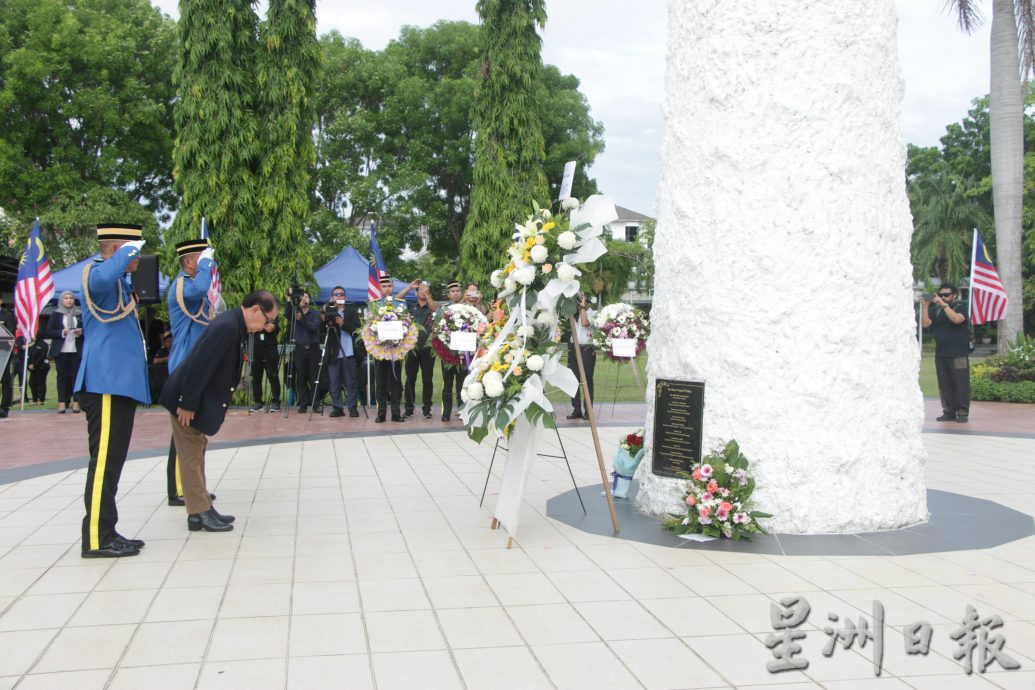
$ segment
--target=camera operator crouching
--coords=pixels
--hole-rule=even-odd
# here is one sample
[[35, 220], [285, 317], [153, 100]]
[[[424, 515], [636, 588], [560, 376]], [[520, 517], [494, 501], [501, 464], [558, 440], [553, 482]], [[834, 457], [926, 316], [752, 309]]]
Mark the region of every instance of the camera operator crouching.
[[[357, 342], [361, 322], [358, 305], [347, 304], [345, 287], [337, 286], [332, 289], [331, 300], [325, 305], [322, 315], [321, 339], [325, 339], [327, 344], [326, 360], [324, 365], [328, 372], [329, 385], [333, 409], [330, 417], [344, 417], [344, 408], [348, 407], [349, 417], [358, 417], [359, 381], [359, 365], [361, 350], [361, 342]], [[343, 388], [345, 393], [344, 399], [342, 395]]]
[[[311, 309], [311, 295], [307, 292], [303, 291], [298, 299], [298, 308], [293, 310], [294, 328], [294, 365], [296, 398], [299, 405], [298, 410], [301, 414], [307, 411], [309, 405], [313, 404], [320, 353], [319, 340], [319, 331], [321, 324], [321, 315]], [[319, 412], [316, 403], [314, 411]]]

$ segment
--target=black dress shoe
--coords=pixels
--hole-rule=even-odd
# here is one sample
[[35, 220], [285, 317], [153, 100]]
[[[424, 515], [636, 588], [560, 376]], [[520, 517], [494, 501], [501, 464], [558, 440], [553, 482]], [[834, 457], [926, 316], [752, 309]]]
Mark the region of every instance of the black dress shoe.
[[413, 408], [409, 408], [404, 411], [404, 417], [410, 417], [414, 416], [415, 412]]
[[936, 418], [936, 421], [942, 422], [947, 421], [956, 421], [956, 414], [944, 414]]
[[169, 497], [168, 500], [168, 506], [177, 506], [181, 507], [185, 506], [185, 500], [181, 497]]
[[391, 418], [392, 423], [393, 422], [404, 422], [405, 418], [402, 416], [397, 414], [393, 414]]
[[443, 422], [449, 422], [450, 420], [450, 415], [446, 414], [443, 414], [441, 418], [442, 423]]
[[93, 550], [85, 549], [81, 551], [82, 558], [115, 558], [133, 556], [137, 556], [140, 552], [139, 548], [113, 539], [112, 541], [98, 549]]
[[188, 529], [191, 531], [197, 531], [202, 530], [212, 532], [225, 532], [233, 530], [233, 525], [223, 522], [215, 511], [210, 508], [207, 512], [201, 513], [188, 516]]
[[114, 541], [134, 547], [138, 549], [142, 549], [145, 545], [145, 542], [143, 540], [127, 538], [121, 535], [116, 532], [114, 537]]
[[329, 415], [330, 418], [344, 417], [344, 412], [343, 408], [338, 407], [334, 407], [332, 411]]
[[432, 414], [430, 410], [423, 412], [423, 417], [426, 419], [432, 419]]
[[969, 421], [969, 416], [968, 416], [961, 415], [956, 418], [957, 423], [968, 423]]
[[382, 423], [386, 421], [386, 416], [383, 414], [378, 414], [375, 418], [375, 423]]
[[566, 419], [573, 420], [578, 419], [582, 419], [584, 418], [582, 413], [580, 412], [572, 412], [571, 414], [567, 415]]
[[308, 406], [306, 405], [300, 405], [298, 408], [298, 412], [303, 414], [307, 412]]
[[358, 418], [359, 416], [358, 410], [355, 408], [349, 408], [349, 416], [353, 418]]
[[316, 404], [318, 405], [314, 405], [312, 409], [314, 414], [322, 414], [324, 407], [322, 404]]
[[210, 511], [215, 514], [218, 519], [226, 524], [230, 524], [235, 522], [235, 516], [226, 514], [222, 514], [217, 511], [214, 506], [210, 506]]

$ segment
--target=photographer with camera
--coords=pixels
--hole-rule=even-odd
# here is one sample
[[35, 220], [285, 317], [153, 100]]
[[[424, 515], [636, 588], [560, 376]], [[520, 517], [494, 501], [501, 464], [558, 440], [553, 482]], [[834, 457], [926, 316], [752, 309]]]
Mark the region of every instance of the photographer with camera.
[[[581, 397], [578, 391], [571, 401], [572, 411], [566, 419], [588, 419], [588, 405], [584, 408], [582, 403], [588, 391], [588, 400], [594, 400], [593, 391], [593, 380], [595, 365], [596, 353], [592, 343], [592, 323], [597, 311], [590, 308], [590, 304], [586, 294], [580, 290], [577, 296], [577, 312], [575, 318], [575, 324], [577, 339], [585, 373], [588, 390], [583, 390]], [[569, 341], [568, 356], [568, 367], [579, 380], [579, 369], [575, 350], [574, 337]]]
[[[346, 289], [342, 286], [336, 286], [332, 289], [331, 300], [324, 306], [323, 315], [322, 337], [327, 344], [326, 360], [324, 365], [328, 372], [329, 384], [333, 410], [329, 417], [344, 417], [344, 407], [348, 407], [350, 417], [359, 417], [357, 407], [359, 396], [359, 354], [361, 350], [356, 341], [361, 322], [358, 306], [346, 304]], [[343, 387], [345, 392], [344, 402], [342, 395]]]
[[281, 388], [278, 373], [279, 358], [278, 343], [280, 329], [278, 324], [275, 320], [265, 324], [261, 330], [249, 335], [252, 339], [251, 355], [251, 367], [253, 402], [250, 412], [260, 412], [264, 407], [263, 383], [264, 372], [270, 384], [271, 394], [269, 412], [279, 412]]
[[[956, 286], [944, 282], [936, 294], [925, 294], [922, 298], [922, 327], [930, 328], [936, 344], [935, 363], [937, 378], [943, 413], [936, 421], [951, 421], [966, 424], [969, 420], [970, 390], [969, 356], [970, 344], [969, 320], [963, 303], [959, 302]], [[932, 315], [932, 302], [935, 309]]]
[[311, 295], [303, 289], [297, 299], [297, 308], [295, 308], [294, 295], [292, 295], [292, 317], [294, 321], [294, 367], [296, 398], [299, 406], [298, 410], [301, 414], [306, 412], [310, 404], [314, 404], [315, 397], [317, 370], [320, 354], [318, 334], [321, 323], [321, 315], [311, 310]]
[[465, 294], [465, 302], [479, 310], [484, 315], [488, 315], [488, 309], [482, 302], [483, 296], [479, 288], [478, 284], [474, 282], [470, 282], [467, 286]]

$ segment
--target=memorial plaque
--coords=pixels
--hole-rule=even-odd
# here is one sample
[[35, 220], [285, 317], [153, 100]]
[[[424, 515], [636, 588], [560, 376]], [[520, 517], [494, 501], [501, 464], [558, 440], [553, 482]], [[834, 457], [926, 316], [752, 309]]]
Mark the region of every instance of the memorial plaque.
[[680, 472], [690, 472], [692, 466], [700, 461], [702, 454], [702, 432], [704, 397], [704, 383], [667, 379], [656, 379], [656, 388], [652, 442], [653, 448], [652, 474], [664, 477], [678, 477]]

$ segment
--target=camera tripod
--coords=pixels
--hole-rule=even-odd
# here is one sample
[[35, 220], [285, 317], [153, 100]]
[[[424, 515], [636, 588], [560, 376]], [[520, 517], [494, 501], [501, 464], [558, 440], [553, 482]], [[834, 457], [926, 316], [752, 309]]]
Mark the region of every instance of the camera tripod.
[[[307, 420], [311, 420], [318, 398], [322, 402], [323, 396], [327, 393], [322, 393], [320, 389], [320, 383], [328, 352], [331, 333], [334, 332], [341, 333], [341, 328], [325, 322], [326, 330], [316, 377], [316, 381], [314, 385], [313, 401], [314, 405], [310, 408]], [[367, 405], [357, 400], [357, 403], [362, 407], [365, 419], [369, 419], [369, 414], [367, 409]], [[358, 376], [358, 365], [355, 375]], [[321, 405], [321, 416], [322, 414], [322, 403]], [[358, 382], [353, 384], [358, 385]]]

